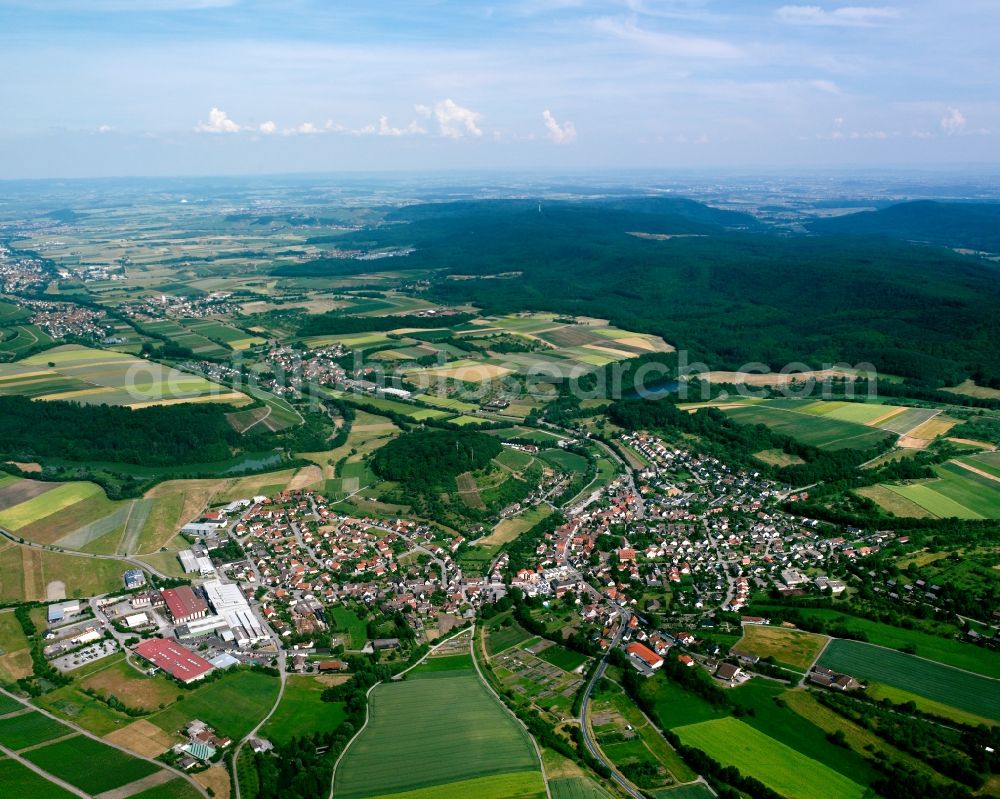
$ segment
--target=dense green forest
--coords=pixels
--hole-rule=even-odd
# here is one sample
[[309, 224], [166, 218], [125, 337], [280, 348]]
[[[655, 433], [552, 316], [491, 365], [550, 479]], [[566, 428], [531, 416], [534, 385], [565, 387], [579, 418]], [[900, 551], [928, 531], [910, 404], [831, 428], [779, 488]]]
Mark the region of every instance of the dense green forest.
[[[398, 266], [482, 277], [477, 279], [436, 281], [431, 289], [435, 297], [449, 303], [475, 302], [489, 312], [512, 312], [529, 308], [609, 318], [619, 326], [658, 334], [713, 368], [734, 368], [756, 361], [777, 369], [793, 361], [815, 366], [834, 362], [873, 363], [884, 373], [902, 375], [936, 388], [972, 376], [984, 384], [1000, 385], [1000, 323], [994, 311], [1000, 301], [1000, 271], [982, 260], [883, 238], [836, 236], [782, 236], [764, 231], [750, 216], [717, 211], [702, 205], [650, 200], [579, 203], [512, 201], [426, 204], [385, 211], [386, 224], [334, 238], [344, 246], [363, 248], [412, 246], [417, 249]], [[635, 237], [635, 232], [674, 235], [669, 241]]]
[[446, 317], [432, 316], [394, 316], [372, 317], [345, 316], [341, 313], [336, 311], [305, 317], [298, 333], [303, 336], [347, 334], [375, 331], [388, 331], [403, 328], [438, 328], [444, 325], [454, 325], [466, 322], [473, 318], [471, 314], [454, 314]]
[[981, 250], [995, 253], [1000, 252], [1000, 203], [947, 203], [931, 201], [917, 201], [897, 204], [874, 212], [865, 212], [818, 220], [807, 224], [810, 231], [833, 235], [874, 235], [951, 247]]
[[3, 396], [0, 400], [0, 438], [3, 456], [27, 460], [36, 458], [55, 457], [78, 461], [103, 461], [151, 466], [199, 463], [226, 460], [242, 442], [241, 437], [227, 421], [225, 414], [234, 410], [231, 406], [211, 404], [184, 404], [150, 407], [136, 410], [105, 405], [86, 406], [64, 401], [33, 401], [25, 397]]
[[461, 473], [486, 468], [503, 449], [497, 438], [484, 433], [443, 430], [411, 432], [392, 440], [376, 452], [372, 461], [373, 468], [384, 479], [401, 482], [413, 491], [422, 492], [440, 488], [454, 488], [454, 478]]

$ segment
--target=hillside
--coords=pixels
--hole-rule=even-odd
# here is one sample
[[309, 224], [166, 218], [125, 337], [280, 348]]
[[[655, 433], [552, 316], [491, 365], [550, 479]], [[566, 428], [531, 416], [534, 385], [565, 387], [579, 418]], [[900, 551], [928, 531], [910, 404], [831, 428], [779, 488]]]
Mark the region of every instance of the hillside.
[[952, 203], [929, 201], [918, 201], [894, 205], [884, 209], [819, 220], [809, 223], [807, 228], [816, 233], [831, 235], [877, 235], [902, 240], [996, 253], [1000, 252], [1000, 204]]
[[[982, 385], [1000, 381], [1000, 334], [992, 312], [1000, 298], [1000, 273], [986, 265], [957, 255], [889, 240], [838, 236], [782, 237], [762, 232], [750, 217], [674, 201], [612, 201], [577, 203], [491, 202], [412, 205], [389, 213], [383, 225], [323, 240], [361, 249], [415, 247], [409, 257], [393, 259], [393, 267], [440, 271], [432, 293], [445, 303], [473, 302], [492, 313], [511, 313], [529, 308], [606, 318], [629, 329], [656, 334], [714, 368], [736, 368], [754, 360], [776, 368], [797, 360], [819, 367], [825, 362], [874, 363], [880, 371], [949, 386], [972, 374]], [[315, 262], [288, 267], [298, 274], [330, 274]], [[339, 261], [335, 271], [364, 269], [362, 261]], [[946, 308], [948, 313], [928, 314], [927, 308]], [[754, 230], [732, 230], [736, 221]]]

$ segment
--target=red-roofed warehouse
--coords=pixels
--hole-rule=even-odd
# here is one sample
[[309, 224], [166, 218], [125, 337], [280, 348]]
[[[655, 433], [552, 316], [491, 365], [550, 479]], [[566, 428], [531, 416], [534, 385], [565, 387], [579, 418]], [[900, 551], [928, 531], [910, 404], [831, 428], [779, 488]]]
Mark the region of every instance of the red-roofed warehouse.
[[137, 646], [135, 651], [146, 660], [165, 671], [175, 678], [186, 684], [190, 683], [202, 678], [213, 669], [213, 665], [200, 656], [177, 643], [168, 640], [155, 638], [143, 641]]
[[163, 590], [162, 595], [172, 618], [175, 624], [180, 624], [203, 617], [207, 614], [208, 607], [206, 601], [200, 597], [188, 586], [181, 586], [177, 588]]
[[636, 642], [629, 644], [626, 648], [626, 652], [632, 657], [645, 663], [651, 669], [656, 669], [662, 666], [663, 662], [663, 658], [658, 655], [643, 644]]

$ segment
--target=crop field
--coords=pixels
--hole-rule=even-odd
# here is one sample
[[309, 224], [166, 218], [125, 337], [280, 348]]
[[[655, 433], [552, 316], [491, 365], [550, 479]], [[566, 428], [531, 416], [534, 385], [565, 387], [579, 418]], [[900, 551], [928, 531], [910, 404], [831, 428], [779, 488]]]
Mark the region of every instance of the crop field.
[[283, 696], [274, 714], [263, 727], [260, 734], [265, 738], [279, 744], [285, 743], [293, 737], [332, 732], [345, 720], [345, 715], [342, 703], [324, 702], [319, 698], [326, 686], [319, 682], [315, 677], [295, 675], [291, 675], [288, 679]]
[[[582, 776], [564, 777], [556, 779], [550, 779], [548, 783], [552, 799], [611, 799], [611, 795], [589, 778]], [[676, 799], [682, 799], [679, 795]]]
[[247, 734], [271, 708], [278, 691], [278, 682], [276, 678], [256, 672], [242, 670], [229, 673], [220, 679], [183, 693], [185, 699], [149, 717], [152, 723], [169, 733], [181, 729], [187, 721], [196, 718], [204, 721], [214, 727], [222, 734], [238, 739]]
[[827, 418], [823, 416], [777, 407], [769, 403], [758, 403], [751, 405], [743, 405], [721, 409], [740, 424], [763, 424], [775, 431], [800, 441], [820, 448], [831, 449], [853, 448], [862, 449], [872, 446], [888, 437], [889, 433], [851, 422]]
[[744, 625], [743, 636], [732, 650], [740, 653], [756, 655], [762, 658], [774, 657], [777, 662], [803, 672], [809, 668], [828, 640], [826, 636], [785, 628], [760, 625]]
[[907, 435], [940, 413], [937, 409], [925, 408], [907, 408], [901, 413], [897, 414], [877, 425], [882, 429], [903, 435]]
[[909, 630], [838, 612], [834, 609], [818, 608], [804, 608], [800, 611], [805, 617], [835, 623], [853, 631], [864, 634], [870, 643], [894, 649], [914, 647], [918, 656], [986, 676], [1000, 677], [1000, 670], [994, 653], [990, 650], [957, 640], [915, 630]]
[[179, 777], [131, 795], [128, 799], [198, 799], [201, 795], [190, 783]]
[[77, 345], [63, 345], [12, 364], [0, 364], [0, 391], [6, 394], [21, 394], [44, 400], [63, 399], [86, 403], [121, 405], [135, 407], [194, 400], [225, 402], [238, 405], [250, 401], [247, 397], [203, 378], [120, 352], [94, 349]]
[[202, 319], [186, 319], [182, 322], [191, 331], [214, 341], [219, 341], [234, 350], [242, 350], [265, 343], [265, 339], [253, 335], [229, 326], [217, 321]]
[[0, 720], [0, 744], [16, 751], [71, 734], [73, 730], [41, 713], [36, 711], [32, 711], [24, 714]]
[[[429, 679], [418, 679], [380, 685], [371, 693], [369, 723], [346, 751], [335, 775], [335, 792], [340, 799], [362, 799], [400, 795], [418, 797], [440, 797], [487, 796], [496, 799], [544, 797], [544, 789], [537, 755], [526, 733], [489, 692], [476, 676], [461, 673]], [[386, 762], [392, 762], [394, 768], [386, 769]]]
[[[902, 484], [884, 484], [884, 488], [913, 503], [931, 515], [942, 518], [953, 517], [968, 519], [1000, 518], [1000, 479], [995, 479], [988, 471], [969, 459], [961, 459], [966, 466], [956, 462], [943, 464], [933, 467], [938, 478]], [[977, 469], [985, 473], [978, 473], [973, 469]]]
[[0, 526], [15, 532], [26, 526], [59, 512], [77, 503], [103, 493], [100, 487], [92, 483], [70, 483], [60, 484], [50, 483], [48, 491], [4, 510], [0, 512]]
[[789, 799], [861, 799], [865, 792], [863, 787], [849, 778], [785, 745], [732, 717], [718, 719], [679, 727], [674, 730], [684, 744], [696, 747], [723, 764], [735, 766], [741, 773], [756, 778]]
[[1000, 722], [1000, 680], [974, 674], [921, 658], [870, 644], [847, 640], [833, 640], [820, 658], [820, 664], [834, 670], [852, 675], [862, 681], [868, 679], [920, 695], [932, 700]]
[[0, 783], [3, 787], [5, 795], [13, 797], [25, 797], [29, 799], [75, 799], [76, 795], [49, 781], [15, 760], [0, 756]]
[[96, 794], [129, 784], [157, 771], [157, 765], [134, 758], [118, 750], [82, 735], [71, 738], [23, 753], [23, 757], [53, 775], [89, 793]]

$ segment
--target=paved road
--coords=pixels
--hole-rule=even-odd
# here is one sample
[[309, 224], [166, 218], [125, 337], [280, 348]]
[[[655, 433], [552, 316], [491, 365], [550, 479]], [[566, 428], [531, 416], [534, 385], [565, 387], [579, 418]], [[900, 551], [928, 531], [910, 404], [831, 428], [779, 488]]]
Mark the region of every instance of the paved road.
[[242, 748], [248, 739], [255, 736], [276, 711], [282, 699], [285, 690], [287, 679], [287, 655], [285, 649], [280, 649], [278, 656], [278, 665], [280, 682], [279, 687], [279, 692], [269, 712], [237, 745], [233, 754], [233, 772], [236, 776], [233, 781], [235, 799], [241, 799], [237, 764]]
[[584, 743], [590, 754], [610, 770], [612, 779], [627, 794], [635, 799], [644, 799], [642, 792], [638, 789], [619, 772], [614, 765], [605, 755], [593, 738], [588, 719], [588, 713], [591, 696], [594, 688], [603, 675], [606, 669], [608, 656], [620, 643], [628, 622], [628, 615], [625, 614], [621, 625], [612, 642], [584, 690], [579, 719]]

